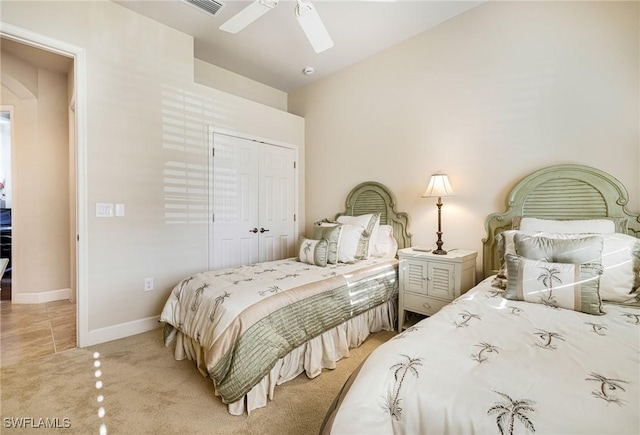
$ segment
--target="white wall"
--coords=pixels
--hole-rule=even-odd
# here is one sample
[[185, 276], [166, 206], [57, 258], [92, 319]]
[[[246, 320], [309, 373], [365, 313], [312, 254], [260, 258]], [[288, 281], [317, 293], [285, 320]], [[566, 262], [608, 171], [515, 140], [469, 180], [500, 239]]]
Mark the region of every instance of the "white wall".
[[489, 2], [364, 61], [290, 94], [288, 110], [306, 118], [307, 184], [307, 231], [313, 221], [343, 210], [345, 196], [354, 185], [366, 180], [376, 180], [390, 187], [397, 196], [397, 209], [411, 214], [414, 245], [435, 245], [438, 214], [434, 199], [421, 198], [431, 174], [440, 170], [447, 173], [458, 196], [443, 199], [443, 227], [445, 248], [479, 249], [478, 271], [481, 267], [481, 239], [485, 236], [483, 222], [488, 213], [505, 211], [505, 197], [517, 182], [532, 171], [554, 164], [573, 163], [595, 166], [616, 176], [630, 190], [630, 210], [640, 212], [639, 165], [639, 32], [640, 14], [638, 2]]
[[[208, 224], [204, 211], [206, 207], [207, 129], [210, 125], [298, 146], [304, 159], [304, 120], [288, 113], [193, 83], [193, 41], [191, 37], [152, 21], [111, 2], [7, 2], [2, 5], [2, 22], [86, 49], [87, 71], [87, 204], [89, 212], [86, 238], [88, 245], [88, 344], [143, 331], [158, 315], [173, 285], [189, 274], [206, 269], [208, 262]], [[97, 218], [94, 213], [97, 202], [125, 203], [125, 217]], [[144, 277], [155, 277], [155, 291], [143, 292]], [[304, 208], [304, 172], [300, 170], [301, 194], [299, 200]]]

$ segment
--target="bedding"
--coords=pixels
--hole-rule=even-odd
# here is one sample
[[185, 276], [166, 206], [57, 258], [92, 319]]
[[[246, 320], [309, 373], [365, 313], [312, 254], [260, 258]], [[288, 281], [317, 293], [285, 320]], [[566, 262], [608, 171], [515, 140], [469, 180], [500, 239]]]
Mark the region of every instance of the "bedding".
[[615, 177], [597, 169], [580, 165], [557, 165], [531, 173], [516, 184], [507, 197], [507, 211], [489, 215], [484, 223], [488, 235], [483, 241], [483, 281], [467, 293], [376, 349], [353, 375], [329, 411], [321, 433], [448, 434], [640, 434], [640, 335], [639, 256], [640, 216], [625, 209], [629, 201], [626, 189]]
[[[495, 286], [506, 289], [508, 276], [505, 259], [507, 254], [519, 254], [516, 244], [517, 240], [521, 242], [521, 246], [528, 255], [532, 255], [528, 246], [522, 246], [522, 242], [532, 244], [531, 239], [541, 238], [547, 246], [547, 250], [556, 249], [560, 252], [580, 240], [589, 239], [593, 237], [602, 237], [602, 243], [600, 260], [603, 267], [600, 295], [602, 300], [610, 302], [625, 303], [636, 303], [640, 297], [638, 290], [640, 286], [639, 272], [640, 266], [640, 240], [630, 235], [618, 233], [607, 233], [598, 235], [579, 233], [529, 233], [516, 230], [507, 230], [497, 235], [497, 256], [500, 262], [500, 267], [493, 282]], [[589, 252], [583, 252], [573, 260], [580, 262], [588, 261], [585, 256], [589, 256]], [[562, 260], [568, 260], [565, 256]], [[553, 252], [548, 255], [553, 256]]]
[[520, 301], [507, 300], [492, 286], [490, 277], [433, 316], [413, 326], [375, 350], [363, 364], [349, 388], [342, 392], [340, 406], [328, 415], [323, 432], [335, 434], [365, 433], [370, 434], [487, 434], [496, 433], [577, 434], [640, 434], [640, 309], [605, 303], [603, 316], [597, 316]]
[[174, 289], [162, 312], [160, 321], [165, 322], [165, 346], [171, 344], [178, 332], [194, 340], [188, 344], [197, 347], [197, 365], [202, 374], [212, 378], [216, 392], [227, 405], [241, 400], [272, 368], [279, 359], [314, 337], [350, 319], [397, 297], [397, 260], [374, 258], [351, 264], [339, 264], [322, 267], [287, 259], [214, 271], [202, 272], [184, 279]]
[[[366, 182], [354, 187], [347, 197], [346, 211], [335, 216], [342, 221], [313, 228], [313, 237], [300, 237], [296, 258], [286, 259], [198, 273], [185, 278], [175, 286], [164, 306], [160, 320], [165, 323], [164, 343], [174, 346], [174, 357], [179, 360], [187, 358], [194, 361], [202, 375], [212, 379], [215, 393], [226, 403], [231, 414], [240, 415], [266, 405], [268, 400], [273, 398], [276, 386], [291, 380], [303, 372], [310, 378], [318, 376], [324, 368], [333, 369], [337, 360], [349, 356], [349, 349], [360, 345], [370, 333], [394, 329], [396, 313], [398, 262], [395, 257], [397, 249], [411, 243], [411, 235], [407, 230], [409, 219], [407, 214], [394, 211], [395, 198], [385, 186], [375, 182]], [[347, 261], [339, 255], [346, 248], [352, 253]], [[385, 228], [379, 241], [378, 228]], [[378, 255], [368, 255], [375, 250]]]

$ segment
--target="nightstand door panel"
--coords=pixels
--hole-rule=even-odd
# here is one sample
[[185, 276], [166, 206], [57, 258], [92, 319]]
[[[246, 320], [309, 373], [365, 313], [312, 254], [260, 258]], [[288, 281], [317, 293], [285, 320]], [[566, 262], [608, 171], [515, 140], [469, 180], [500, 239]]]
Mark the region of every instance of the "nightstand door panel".
[[422, 261], [405, 260], [402, 267], [403, 274], [402, 283], [404, 291], [405, 291], [427, 295], [427, 290], [426, 286], [427, 278], [427, 265]]
[[428, 287], [427, 292], [429, 296], [445, 299], [450, 301], [455, 298], [455, 265], [451, 264], [433, 262], [429, 262], [427, 274]]

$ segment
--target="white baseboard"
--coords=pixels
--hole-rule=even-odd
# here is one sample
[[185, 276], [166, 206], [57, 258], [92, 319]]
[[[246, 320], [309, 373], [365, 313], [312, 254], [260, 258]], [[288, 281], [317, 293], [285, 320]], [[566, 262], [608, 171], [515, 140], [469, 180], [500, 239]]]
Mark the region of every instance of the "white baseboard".
[[86, 343], [81, 343], [79, 347], [84, 347], [102, 343], [150, 331], [162, 327], [160, 326], [159, 315], [146, 318], [97, 329], [89, 331]]
[[62, 289], [36, 293], [12, 293], [11, 300], [13, 304], [37, 304], [62, 300], [69, 300], [71, 296], [71, 289], [67, 288], [68, 289]]

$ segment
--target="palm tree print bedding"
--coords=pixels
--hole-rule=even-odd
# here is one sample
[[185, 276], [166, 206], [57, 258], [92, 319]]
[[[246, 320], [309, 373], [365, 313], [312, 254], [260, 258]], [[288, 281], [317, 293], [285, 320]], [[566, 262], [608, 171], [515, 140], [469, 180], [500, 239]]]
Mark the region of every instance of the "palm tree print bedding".
[[397, 259], [372, 258], [351, 264], [339, 264], [322, 267], [288, 259], [200, 273], [186, 278], [176, 285], [165, 305], [160, 320], [165, 323], [164, 337], [166, 346], [170, 344], [179, 333], [195, 341], [202, 351], [202, 356], [198, 358], [199, 370], [213, 378], [216, 393], [228, 404], [239, 400], [268, 373], [278, 360], [307, 341], [335, 327], [349, 319], [397, 298]]
[[[333, 420], [325, 433], [418, 434], [543, 434], [547, 435], [596, 433], [603, 434], [638, 434], [640, 428], [640, 310], [629, 306], [604, 304], [604, 315], [598, 316], [526, 301], [508, 300], [495, 293], [489, 278], [434, 315], [418, 323], [376, 349], [367, 359], [331, 416]], [[554, 292], [558, 283], [550, 270], [545, 279]]]

